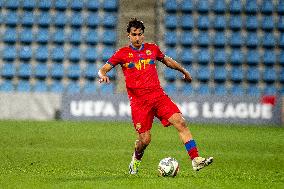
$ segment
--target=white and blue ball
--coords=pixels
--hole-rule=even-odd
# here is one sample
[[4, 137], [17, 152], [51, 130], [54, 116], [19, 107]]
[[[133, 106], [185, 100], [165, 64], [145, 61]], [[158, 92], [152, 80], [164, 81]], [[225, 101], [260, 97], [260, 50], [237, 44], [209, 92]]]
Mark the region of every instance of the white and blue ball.
[[175, 177], [179, 171], [179, 164], [177, 160], [171, 157], [167, 157], [167, 158], [162, 159], [159, 163], [158, 167], [159, 175], [165, 177]]

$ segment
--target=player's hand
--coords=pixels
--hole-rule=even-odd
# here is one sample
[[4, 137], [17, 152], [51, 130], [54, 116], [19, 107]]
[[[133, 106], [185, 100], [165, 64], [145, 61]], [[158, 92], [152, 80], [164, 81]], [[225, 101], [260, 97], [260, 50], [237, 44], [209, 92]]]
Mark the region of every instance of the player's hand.
[[99, 79], [99, 83], [101, 83], [105, 82], [106, 83], [110, 83], [110, 80], [108, 76], [103, 76]]
[[190, 83], [192, 80], [192, 78], [189, 72], [188, 71], [184, 74], [183, 78], [185, 81]]

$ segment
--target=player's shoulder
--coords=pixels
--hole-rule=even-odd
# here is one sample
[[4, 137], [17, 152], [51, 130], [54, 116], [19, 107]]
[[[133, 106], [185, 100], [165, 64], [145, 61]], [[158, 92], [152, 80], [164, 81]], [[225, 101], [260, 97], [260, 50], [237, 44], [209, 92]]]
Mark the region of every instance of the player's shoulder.
[[155, 43], [144, 43], [144, 46], [147, 47], [157, 47], [159, 46]]

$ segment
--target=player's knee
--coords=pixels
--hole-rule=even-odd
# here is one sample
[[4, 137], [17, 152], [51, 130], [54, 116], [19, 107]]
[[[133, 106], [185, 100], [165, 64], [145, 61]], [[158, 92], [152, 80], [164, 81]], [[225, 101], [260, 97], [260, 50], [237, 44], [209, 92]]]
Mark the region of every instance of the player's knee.
[[179, 131], [186, 130], [187, 129], [186, 122], [184, 118], [180, 117], [181, 118], [176, 119], [175, 126]]

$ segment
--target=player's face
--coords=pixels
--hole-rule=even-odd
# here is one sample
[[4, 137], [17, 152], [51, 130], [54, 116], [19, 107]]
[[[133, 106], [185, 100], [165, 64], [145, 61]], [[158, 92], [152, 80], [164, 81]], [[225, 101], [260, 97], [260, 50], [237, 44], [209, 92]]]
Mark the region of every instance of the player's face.
[[139, 28], [138, 29], [133, 27], [130, 28], [130, 34], [129, 32], [128, 36], [130, 40], [130, 41], [135, 48], [139, 49], [141, 46], [144, 40], [144, 35], [143, 31]]

